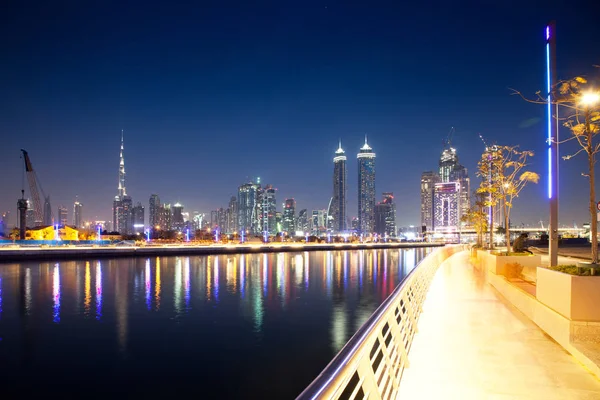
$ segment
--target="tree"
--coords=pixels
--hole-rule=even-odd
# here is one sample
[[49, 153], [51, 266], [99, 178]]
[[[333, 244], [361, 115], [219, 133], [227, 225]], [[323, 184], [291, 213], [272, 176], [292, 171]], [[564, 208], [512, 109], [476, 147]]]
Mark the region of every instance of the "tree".
[[[569, 80], [560, 81], [552, 87], [552, 104], [565, 111], [564, 115], [555, 115], [551, 116], [568, 128], [571, 134], [569, 138], [557, 144], [574, 141], [578, 144], [579, 150], [562, 158], [568, 160], [581, 153], [586, 153], [588, 160], [588, 172], [581, 174], [589, 180], [589, 205], [591, 233], [591, 264], [598, 264], [598, 249], [595, 188], [595, 170], [596, 156], [600, 151], [600, 143], [598, 143], [598, 135], [600, 131], [600, 94], [592, 90], [591, 86], [584, 77], [576, 77]], [[537, 104], [547, 104], [547, 99], [537, 92], [537, 99], [528, 99], [519, 92], [513, 89], [513, 92], [529, 102]]]
[[[503, 210], [507, 251], [507, 254], [511, 252], [509, 220], [514, 201], [519, 195], [526, 185], [531, 182], [536, 183], [539, 181], [539, 174], [532, 172], [523, 170], [527, 165], [527, 159], [535, 154], [531, 151], [519, 150], [518, 146], [494, 146], [487, 148], [478, 164], [478, 168], [477, 175], [483, 178], [478, 189], [478, 193], [488, 194], [487, 205], [492, 207], [500, 203]], [[492, 239], [492, 235], [493, 227], [490, 225], [490, 242]]]
[[485, 203], [484, 194], [475, 192], [475, 198], [476, 200], [473, 206], [468, 210], [466, 214], [461, 217], [461, 221], [466, 223], [470, 226], [474, 228], [477, 234], [477, 247], [483, 247], [483, 234], [487, 231], [488, 227], [488, 221], [486, 213], [484, 211]]

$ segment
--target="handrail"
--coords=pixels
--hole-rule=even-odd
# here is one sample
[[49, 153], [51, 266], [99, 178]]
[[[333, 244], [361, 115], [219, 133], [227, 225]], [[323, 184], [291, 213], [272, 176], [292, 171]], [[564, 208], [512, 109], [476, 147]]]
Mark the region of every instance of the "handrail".
[[396, 396], [404, 368], [408, 365], [408, 355], [417, 326], [417, 321], [429, 286], [440, 264], [451, 255], [464, 249], [463, 245], [455, 245], [436, 249], [422, 260], [403, 280], [387, 299], [383, 302], [311, 384], [298, 396], [297, 400], [330, 399], [390, 399]]

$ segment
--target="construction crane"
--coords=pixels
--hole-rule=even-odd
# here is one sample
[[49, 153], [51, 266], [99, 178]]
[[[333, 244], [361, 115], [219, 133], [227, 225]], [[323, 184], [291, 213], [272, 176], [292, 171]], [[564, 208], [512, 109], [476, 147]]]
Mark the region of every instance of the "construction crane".
[[451, 127], [451, 128], [446, 139], [446, 140], [443, 141], [443, 146], [450, 146], [451, 144], [452, 137], [455, 132], [455, 128], [453, 127]]
[[21, 149], [23, 156], [25, 165], [25, 169], [33, 202], [33, 206], [35, 219], [36, 224], [42, 224], [43, 218], [44, 217], [42, 209], [42, 205], [40, 201], [40, 196], [38, 190], [37, 177], [28, 154], [26, 150]]

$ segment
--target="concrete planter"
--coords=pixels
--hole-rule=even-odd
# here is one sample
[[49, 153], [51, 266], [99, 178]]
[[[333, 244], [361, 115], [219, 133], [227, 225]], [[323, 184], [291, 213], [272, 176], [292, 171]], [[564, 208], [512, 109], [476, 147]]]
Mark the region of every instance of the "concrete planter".
[[[535, 255], [509, 256], [491, 254], [489, 251], [478, 251], [478, 259], [486, 270], [495, 274], [506, 276], [512, 273], [522, 277], [523, 279], [535, 282], [537, 269], [541, 264], [541, 255]], [[519, 264], [519, 268], [509, 268], [506, 266]]]
[[555, 271], [545, 268], [537, 268], [537, 287], [536, 295], [538, 300], [565, 317], [573, 321], [600, 322], [600, 283], [600, 276], [577, 276]]

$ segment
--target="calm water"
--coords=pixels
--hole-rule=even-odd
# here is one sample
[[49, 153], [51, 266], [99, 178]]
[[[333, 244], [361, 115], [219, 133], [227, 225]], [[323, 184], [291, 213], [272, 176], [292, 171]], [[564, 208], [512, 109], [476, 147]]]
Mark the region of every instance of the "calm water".
[[18, 389], [20, 394], [44, 393], [111, 395], [121, 397], [186, 396], [192, 394], [197, 398], [294, 398], [310, 383], [429, 249], [394, 249], [180, 257], [140, 258], [0, 265], [0, 398]]

